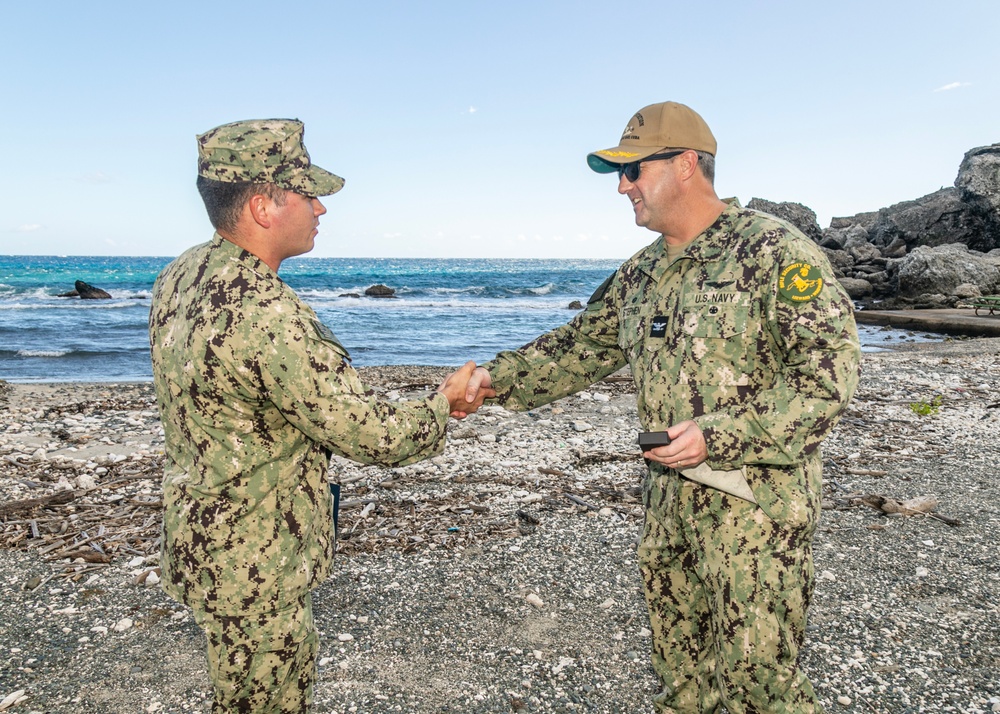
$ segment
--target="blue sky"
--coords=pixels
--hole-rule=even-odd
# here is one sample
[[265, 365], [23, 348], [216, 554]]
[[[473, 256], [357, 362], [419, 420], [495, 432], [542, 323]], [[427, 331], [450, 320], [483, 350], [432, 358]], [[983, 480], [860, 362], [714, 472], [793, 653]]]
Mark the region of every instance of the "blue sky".
[[245, 118], [296, 117], [305, 121], [307, 146], [315, 163], [347, 178], [346, 189], [328, 200], [313, 256], [626, 258], [655, 237], [634, 225], [628, 201], [617, 194], [615, 179], [588, 171], [585, 153], [614, 145], [635, 109], [669, 99], [689, 104], [705, 117], [719, 141], [717, 185], [719, 195], [801, 202], [817, 212], [822, 228], [833, 218], [876, 209], [952, 185], [962, 156], [969, 148], [1000, 142], [999, 2], [672, 2], [314, 2], [36, 2], [3, 2], [0, 47], [3, 129], [0, 133], [0, 254], [174, 255], [212, 235], [195, 187], [196, 134], [223, 123]]

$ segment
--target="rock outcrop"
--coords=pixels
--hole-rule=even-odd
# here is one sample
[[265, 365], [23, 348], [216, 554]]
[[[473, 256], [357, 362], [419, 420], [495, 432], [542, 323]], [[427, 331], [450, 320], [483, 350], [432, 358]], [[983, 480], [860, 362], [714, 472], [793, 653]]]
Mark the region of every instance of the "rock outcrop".
[[799, 203], [777, 203], [755, 197], [746, 205], [789, 221], [822, 247], [834, 270], [834, 274], [854, 300], [862, 305], [877, 304], [880, 308], [951, 307], [973, 297], [1000, 293], [1000, 143], [968, 150], [961, 163], [954, 186], [876, 211], [834, 218], [828, 228], [820, 231], [814, 212]]
[[[959, 191], [963, 202], [979, 210], [985, 215], [991, 217], [995, 222], [1000, 215], [1000, 143], [988, 146], [975, 148], [966, 153], [960, 166], [955, 185]], [[987, 249], [998, 248], [1000, 244], [995, 243]]]
[[389, 287], [383, 284], [377, 284], [371, 286], [365, 290], [364, 294], [369, 297], [386, 298], [391, 298], [395, 297], [395, 289]]
[[75, 283], [75, 290], [58, 295], [57, 297], [78, 297], [82, 299], [112, 299], [111, 295], [102, 289], [92, 286], [78, 279]]
[[962, 244], [949, 244], [936, 247], [921, 246], [912, 251], [895, 266], [897, 275], [898, 297], [920, 300], [923, 295], [938, 294], [958, 297], [956, 292], [961, 285], [963, 297], [971, 297], [970, 287], [976, 288], [981, 296], [1000, 292], [1000, 257], [975, 251]]
[[748, 202], [747, 207], [751, 209], [760, 211], [782, 219], [792, 224], [817, 243], [822, 241], [823, 234], [818, 223], [815, 211], [801, 204], [788, 202], [777, 203], [755, 197]]

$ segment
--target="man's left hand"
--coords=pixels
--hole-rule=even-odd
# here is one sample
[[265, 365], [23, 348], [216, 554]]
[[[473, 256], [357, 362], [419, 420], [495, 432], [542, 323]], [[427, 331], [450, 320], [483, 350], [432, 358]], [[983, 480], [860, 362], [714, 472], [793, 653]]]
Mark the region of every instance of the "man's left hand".
[[658, 462], [677, 470], [693, 468], [707, 459], [707, 446], [700, 427], [694, 421], [688, 420], [669, 427], [667, 433], [671, 439], [671, 443], [642, 453], [645, 458]]

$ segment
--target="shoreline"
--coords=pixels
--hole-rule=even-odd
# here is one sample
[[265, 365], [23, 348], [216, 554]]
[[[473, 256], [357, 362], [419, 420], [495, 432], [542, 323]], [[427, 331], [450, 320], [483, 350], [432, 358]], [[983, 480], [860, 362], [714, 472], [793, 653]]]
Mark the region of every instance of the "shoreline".
[[[649, 630], [633, 551], [643, 522], [639, 490], [645, 470], [633, 440], [638, 427], [633, 386], [624, 371], [572, 397], [524, 414], [489, 406], [464, 421], [450, 421], [445, 455], [401, 469], [382, 469], [334, 459], [330, 472], [344, 487], [336, 573], [313, 594], [321, 643], [316, 712], [648, 712], [655, 682], [648, 662]], [[971, 713], [1000, 711], [1000, 575], [996, 568], [996, 543], [1000, 541], [1000, 458], [995, 445], [1000, 418], [1000, 338], [895, 345], [889, 351], [865, 353], [860, 391], [824, 447], [824, 511], [814, 543], [817, 583], [802, 662], [828, 711], [895, 713], [952, 709]], [[28, 699], [10, 710], [74, 713], [208, 712], [202, 637], [186, 611], [155, 586], [161, 441], [151, 383], [18, 383], [0, 395], [0, 510], [14, 502], [73, 493], [71, 500], [0, 516], [0, 699], [23, 689]], [[359, 367], [362, 379], [391, 399], [435, 386], [450, 368], [422, 366]], [[871, 495], [894, 499], [936, 498], [938, 515], [962, 523], [953, 527], [934, 517], [889, 515], [862, 499]]]
[[[955, 310], [881, 311], [860, 310], [855, 312], [861, 335], [863, 352], [869, 352], [890, 349], [913, 342], [942, 341], [947, 339], [989, 336], [1000, 337], [1000, 317], [974, 316], [969, 311]], [[0, 363], [0, 375], [4, 372], [23, 375], [5, 378], [7, 383], [26, 384], [140, 384], [152, 382], [152, 374], [142, 372], [148, 368], [148, 352], [144, 359], [134, 364], [130, 363], [128, 371], [134, 376], [79, 378], [77, 369], [90, 369], [89, 365], [81, 365], [68, 358], [56, 376], [36, 374], [47, 367], [51, 370], [52, 366], [43, 362], [30, 364], [28, 368], [19, 368], [17, 364]], [[411, 368], [420, 364], [412, 362], [403, 364], [369, 365], [365, 368], [380, 366], [388, 367]], [[461, 361], [441, 367], [457, 368]], [[492, 359], [493, 352], [482, 359]], [[466, 352], [476, 351], [470, 347]], [[46, 359], [35, 357], [29, 359]]]
[[976, 316], [971, 309], [927, 309], [923, 310], [857, 310], [854, 315], [859, 324], [886, 326], [899, 329], [928, 331], [939, 334], [973, 338], [1000, 337], [1000, 315], [990, 316], [986, 315]]

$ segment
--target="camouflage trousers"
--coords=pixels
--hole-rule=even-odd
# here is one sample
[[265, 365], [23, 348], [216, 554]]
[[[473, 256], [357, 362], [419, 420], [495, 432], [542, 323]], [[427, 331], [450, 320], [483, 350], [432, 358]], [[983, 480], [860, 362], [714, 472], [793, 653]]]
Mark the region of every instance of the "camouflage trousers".
[[212, 714], [303, 714], [312, 704], [318, 645], [318, 635], [313, 622], [311, 595], [307, 593], [303, 599], [283, 609], [258, 615], [240, 616], [226, 616], [194, 610], [195, 619], [208, 638], [207, 654], [209, 672], [214, 691]]
[[652, 660], [663, 689], [653, 700], [659, 713], [718, 713], [724, 705], [731, 714], [769, 713], [808, 714], [822, 711], [811, 685], [797, 663], [813, 587], [811, 537], [814, 526], [789, 532], [770, 520], [757, 505], [702, 485], [676, 481], [647, 508], [643, 537], [637, 553], [650, 616], [653, 645]]

